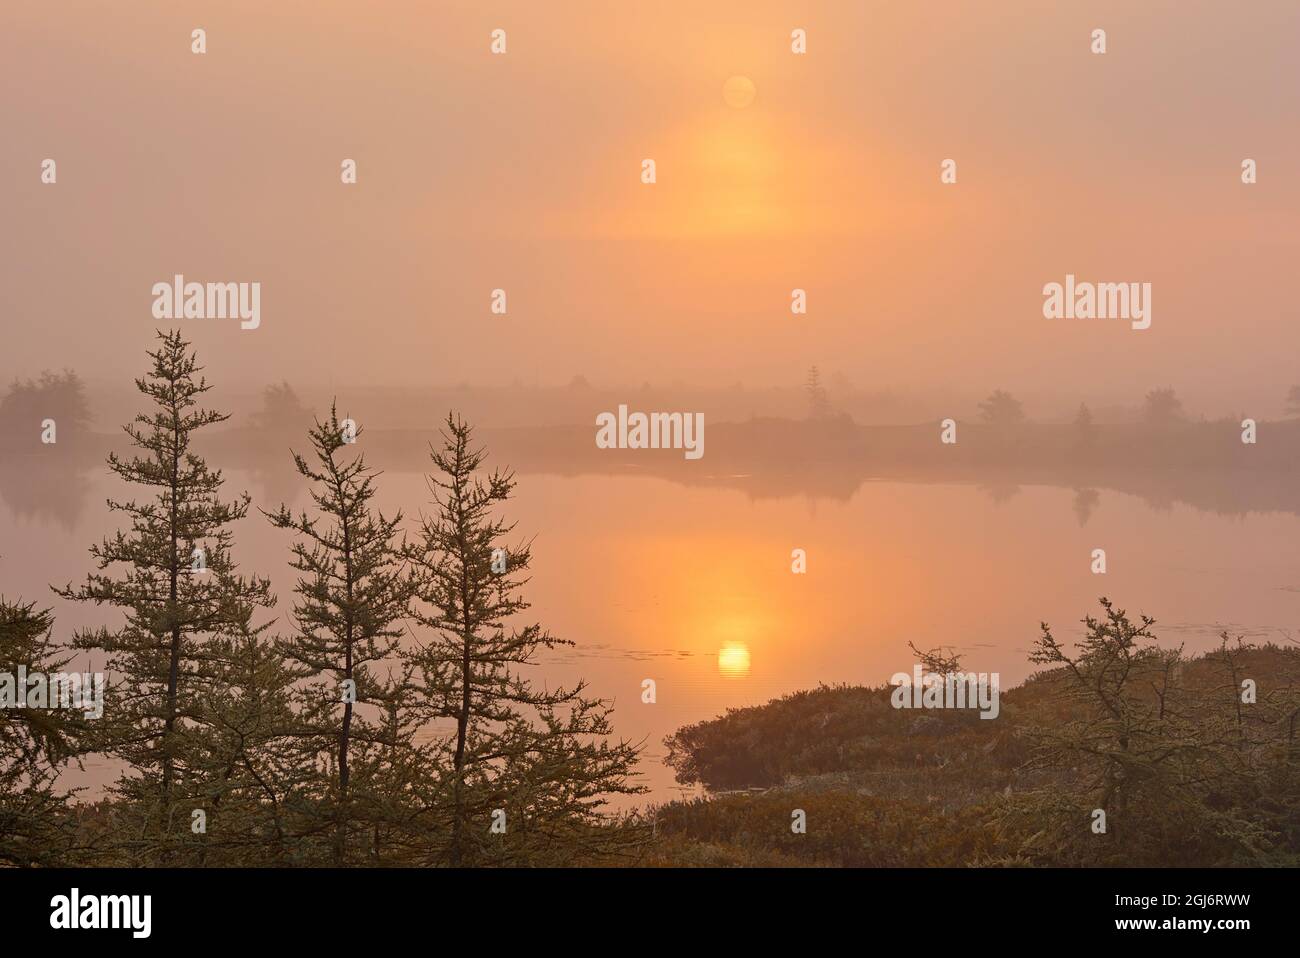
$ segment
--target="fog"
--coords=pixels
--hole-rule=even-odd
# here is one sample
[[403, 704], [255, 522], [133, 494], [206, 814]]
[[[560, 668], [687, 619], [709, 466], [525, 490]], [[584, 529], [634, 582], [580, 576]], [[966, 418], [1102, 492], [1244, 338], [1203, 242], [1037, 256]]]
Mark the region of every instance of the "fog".
[[[664, 3], [651, 5], [592, 3], [238, 3], [210, 6], [6, 3], [0, 17], [9, 53], [0, 67], [1, 379], [72, 367], [88, 381], [99, 428], [111, 428], [156, 327], [151, 286], [172, 281], [261, 283], [261, 326], [249, 331], [233, 320], [178, 320], [233, 407], [252, 406], [264, 385], [286, 379], [308, 397], [474, 385], [562, 387], [577, 376], [614, 391], [651, 384], [686, 408], [692, 389], [795, 390], [812, 364], [847, 391], [895, 396], [900, 406], [862, 419], [917, 421], [1006, 387], [1045, 419], [1077, 406], [1135, 406], [1152, 386], [1175, 387], [1192, 414], [1277, 416], [1296, 372], [1292, 274], [1300, 243], [1295, 167], [1300, 70], [1284, 42], [1300, 30], [1300, 8], [1279, 0], [1230, 14], [1208, 3], [974, 4]], [[1043, 287], [1070, 274], [1089, 281], [1151, 283], [1152, 327], [1139, 331], [1123, 321], [1043, 318]], [[723, 102], [724, 82], [749, 76], [757, 95], [743, 110]], [[504, 402], [491, 418], [506, 426], [527, 418]], [[1090, 53], [1089, 33], [1106, 28], [1108, 53]], [[807, 54], [790, 53], [791, 29], [807, 30]], [[791, 290], [806, 290], [807, 314], [791, 314]], [[489, 53], [494, 28], [508, 34], [506, 55]], [[191, 30], [207, 30], [207, 53], [191, 53]], [[782, 410], [751, 398], [734, 415]], [[1243, 159], [1258, 162], [1258, 183], [1241, 183]], [[957, 183], [940, 183], [942, 160], [956, 160]], [[492, 290], [506, 290], [506, 314], [490, 312]], [[357, 161], [357, 183], [341, 183], [343, 160]], [[656, 160], [657, 182], [640, 182], [644, 158]], [[40, 182], [44, 159], [57, 161], [57, 182]]]

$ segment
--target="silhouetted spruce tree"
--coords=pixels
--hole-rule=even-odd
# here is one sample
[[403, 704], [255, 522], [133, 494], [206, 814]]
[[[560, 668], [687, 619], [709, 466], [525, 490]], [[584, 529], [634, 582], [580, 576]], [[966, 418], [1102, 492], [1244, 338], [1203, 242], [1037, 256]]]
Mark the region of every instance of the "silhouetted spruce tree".
[[813, 365], [809, 371], [804, 386], [809, 406], [809, 419], [815, 421], [825, 420], [830, 417], [831, 409], [827, 391], [823, 385], [818, 367]]
[[1085, 403], [1081, 403], [1073, 423], [1076, 448], [1080, 450], [1091, 451], [1096, 441], [1096, 428], [1093, 415]]
[[[320, 779], [315, 811], [322, 826], [331, 832], [330, 857], [338, 865], [363, 857], [373, 857], [374, 815], [383, 802], [374, 792], [375, 749], [412, 749], [409, 739], [388, 741], [384, 727], [359, 712], [368, 705], [376, 717], [392, 702], [401, 684], [379, 676], [378, 667], [386, 661], [393, 666], [411, 593], [399, 537], [400, 512], [389, 519], [372, 506], [377, 473], [365, 466], [362, 456], [339, 456], [348, 447], [334, 406], [328, 418], [308, 431], [313, 458], [293, 454], [298, 472], [312, 483], [310, 492], [317, 514], [293, 513], [285, 506], [267, 516], [275, 526], [299, 534], [292, 547], [294, 568], [304, 573], [295, 586], [297, 600], [292, 611], [297, 633], [280, 645], [285, 658], [301, 667], [308, 683], [300, 692], [300, 742], [313, 764], [326, 770]], [[365, 776], [357, 779], [354, 758], [366, 754]]]
[[154, 407], [123, 428], [139, 453], [125, 459], [111, 453], [108, 462], [111, 471], [128, 483], [149, 489], [153, 496], [144, 502], [108, 500], [109, 509], [129, 517], [130, 531], [120, 531], [90, 549], [99, 569], [80, 588], [56, 590], [66, 599], [112, 606], [126, 613], [121, 627], [79, 632], [73, 640], [76, 647], [105, 652], [110, 679], [104, 715], [108, 751], [131, 766], [114, 787], [121, 804], [117, 812], [131, 823], [127, 844], [128, 861], [139, 864], [179, 864], [182, 845], [193, 848], [192, 811], [203, 806], [211, 792], [211, 754], [215, 743], [203, 718], [203, 700], [222, 679], [222, 668], [211, 640], [239, 623], [248, 607], [266, 607], [274, 603], [266, 579], [240, 576], [231, 556], [232, 525], [247, 514], [249, 496], [225, 502], [220, 496], [224, 478], [191, 449], [195, 433], [228, 417], [196, 405], [208, 387], [187, 344], [176, 331], [158, 334], [160, 347], [149, 354], [153, 366], [135, 385]]
[[642, 792], [632, 780], [638, 750], [625, 742], [610, 743], [610, 710], [604, 702], [584, 697], [584, 682], [571, 689], [537, 689], [523, 675], [542, 652], [573, 643], [555, 638], [535, 624], [513, 627], [510, 621], [529, 607], [520, 594], [531, 557], [527, 542], [507, 550], [504, 540], [514, 529], [493, 514], [512, 495], [514, 476], [498, 471], [477, 477], [485, 453], [471, 448], [471, 429], [460, 417], [448, 416], [442, 449], [430, 450], [436, 471], [429, 479], [437, 510], [421, 520], [421, 533], [410, 555], [419, 596], [414, 617], [430, 630], [424, 641], [406, 652], [417, 690], [431, 717], [452, 726], [437, 742], [442, 777], [431, 786], [444, 809], [430, 832], [430, 860], [454, 864], [563, 864], [611, 854], [638, 838], [634, 829], [609, 827], [603, 810], [610, 795]]
[[[58, 790], [56, 779], [62, 770], [88, 749], [90, 728], [83, 709], [29, 707], [0, 709], [0, 865], [15, 866], [83, 865], [87, 862], [71, 855], [76, 841], [74, 822], [68, 806], [69, 793]], [[39, 673], [47, 675], [65, 670], [72, 655], [52, 642], [52, 618], [48, 610], [37, 610], [34, 604], [12, 603], [0, 596], [0, 680], [14, 683], [4, 693], [18, 695], [17, 680], [20, 665], [28, 675]]]

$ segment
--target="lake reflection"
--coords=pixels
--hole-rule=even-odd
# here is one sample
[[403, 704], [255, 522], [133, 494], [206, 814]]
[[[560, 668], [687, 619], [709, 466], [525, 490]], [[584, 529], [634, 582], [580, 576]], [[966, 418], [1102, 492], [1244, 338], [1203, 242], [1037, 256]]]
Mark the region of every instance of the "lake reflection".
[[751, 662], [749, 649], [743, 643], [729, 642], [719, 650], [717, 660], [719, 673], [724, 676], [733, 677], [743, 677], [749, 675]]
[[[1001, 672], [1003, 688], [1019, 683], [1031, 670], [1024, 653], [1046, 619], [1062, 638], [1079, 632], [1078, 621], [1104, 593], [1130, 612], [1154, 615], [1163, 641], [1203, 652], [1222, 627], [1262, 640], [1300, 631], [1300, 518], [1282, 513], [1219, 516], [1176, 504], [1156, 511], [1134, 496], [1102, 490], [1020, 485], [1012, 496], [977, 484], [864, 483], [848, 499], [754, 498], [741, 486], [682, 485], [658, 478], [521, 474], [511, 516], [520, 535], [535, 535], [530, 615], [556, 635], [578, 643], [546, 658], [537, 677], [553, 685], [585, 678], [594, 694], [615, 700], [615, 729], [625, 738], [646, 743], [645, 775], [655, 800], [677, 796], [671, 773], [661, 765], [663, 736], [685, 724], [821, 683], [880, 683], [912, 666], [909, 640], [920, 648], [955, 645], [972, 671]], [[52, 606], [61, 639], [75, 627], [113, 623], [110, 612], [60, 603], [47, 587], [78, 580], [92, 568], [86, 547], [116, 527], [102, 500], [133, 495], [98, 468], [48, 484], [80, 502], [60, 509], [41, 504], [37, 485], [14, 505], [7, 494], [0, 512], [0, 592]], [[236, 557], [243, 569], [272, 576], [283, 626], [294, 579], [286, 538], [255, 513], [238, 531]], [[428, 497], [422, 474], [390, 471], [380, 478], [380, 507], [400, 508], [412, 519]], [[246, 488], [267, 509], [294, 491], [274, 472], [227, 471], [229, 494]], [[1106, 549], [1108, 574], [1090, 573], [1091, 550]], [[791, 572], [793, 549], [806, 550], [807, 573]], [[655, 680], [655, 702], [642, 702], [643, 680]]]

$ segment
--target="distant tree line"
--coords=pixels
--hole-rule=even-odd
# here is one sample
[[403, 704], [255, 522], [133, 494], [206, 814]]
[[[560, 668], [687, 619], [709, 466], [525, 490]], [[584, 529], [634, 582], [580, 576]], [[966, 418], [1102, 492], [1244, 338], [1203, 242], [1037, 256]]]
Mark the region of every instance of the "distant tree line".
[[37, 379], [15, 380], [0, 402], [0, 449], [8, 451], [27, 451], [42, 448], [42, 434], [50, 435], [47, 423], [53, 423], [56, 428], [52, 438], [73, 438], [87, 432], [92, 420], [90, 407], [82, 380], [71, 369], [60, 372], [44, 371]]

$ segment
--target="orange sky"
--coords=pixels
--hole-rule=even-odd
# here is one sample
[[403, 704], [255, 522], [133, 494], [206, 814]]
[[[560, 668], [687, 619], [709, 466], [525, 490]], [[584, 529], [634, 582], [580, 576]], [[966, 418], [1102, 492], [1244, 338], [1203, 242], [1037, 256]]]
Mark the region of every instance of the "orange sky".
[[[217, 3], [6, 3], [0, 11], [0, 129], [0, 314], [5, 318], [0, 377], [70, 365], [96, 381], [137, 374], [152, 331], [150, 286], [179, 272], [193, 280], [262, 282], [262, 328], [215, 322], [186, 324], [214, 378], [252, 391], [273, 378], [305, 383], [564, 382], [579, 372], [594, 382], [798, 383], [811, 363], [863, 386], [1015, 391], [1133, 402], [1152, 384], [1176, 386], [1193, 407], [1278, 410], [1285, 387], [1300, 380], [1291, 278], [1300, 248], [1300, 68], [1294, 56], [1300, 9], [1292, 0], [1253, 3], [825, 2], [251, 2]], [[1069, 273], [1084, 279], [1153, 283], [1153, 327], [1044, 320], [1041, 287]], [[755, 101], [740, 111], [723, 102], [723, 83], [738, 74], [754, 81]], [[789, 314], [792, 288], [808, 289], [809, 315]], [[939, 185], [939, 161], [957, 159], [958, 185]], [[508, 290], [508, 316], [488, 313], [493, 287]], [[358, 160], [359, 184], [339, 184], [342, 158]], [[1242, 158], [1259, 161], [1259, 184], [1239, 183]], [[507, 30], [508, 54], [489, 54], [489, 31]], [[1089, 53], [1089, 32], [1108, 30], [1108, 54]], [[43, 158], [58, 160], [58, 185], [38, 181]], [[808, 30], [808, 54], [790, 54], [792, 28]], [[208, 53], [190, 53], [190, 29], [208, 30]], [[640, 183], [640, 162], [656, 159], [658, 183]]]

